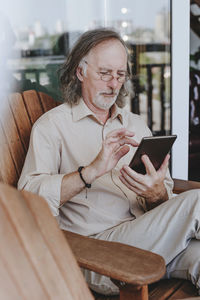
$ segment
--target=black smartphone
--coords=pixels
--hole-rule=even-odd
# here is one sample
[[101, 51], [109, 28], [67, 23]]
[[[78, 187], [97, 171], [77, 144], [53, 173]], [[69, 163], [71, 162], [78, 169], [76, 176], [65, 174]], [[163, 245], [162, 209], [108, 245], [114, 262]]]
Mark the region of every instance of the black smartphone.
[[144, 137], [141, 141], [129, 165], [132, 169], [139, 173], [144, 174], [146, 174], [146, 170], [141, 158], [142, 155], [145, 154], [148, 156], [157, 171], [159, 169], [164, 159], [171, 149], [171, 148], [177, 137], [176, 135], [169, 135], [167, 136], [156, 136]]

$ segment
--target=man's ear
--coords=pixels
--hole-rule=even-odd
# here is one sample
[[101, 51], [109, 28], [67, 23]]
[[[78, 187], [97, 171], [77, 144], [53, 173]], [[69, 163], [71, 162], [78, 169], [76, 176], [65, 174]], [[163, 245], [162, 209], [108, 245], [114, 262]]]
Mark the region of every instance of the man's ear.
[[78, 66], [76, 70], [76, 74], [78, 78], [82, 83], [83, 81], [83, 71], [82, 67]]

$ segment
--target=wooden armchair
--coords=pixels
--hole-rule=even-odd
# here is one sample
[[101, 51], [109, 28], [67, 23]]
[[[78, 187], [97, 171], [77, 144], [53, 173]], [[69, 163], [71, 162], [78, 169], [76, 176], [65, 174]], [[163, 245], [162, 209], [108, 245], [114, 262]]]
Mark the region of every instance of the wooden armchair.
[[[121, 300], [138, 299], [148, 299], [148, 285], [159, 280], [164, 275], [165, 271], [164, 260], [159, 256], [150, 252], [118, 243], [95, 240], [65, 231], [64, 233], [75, 256], [80, 267], [83, 267], [109, 277], [119, 286]], [[0, 180], [11, 185], [16, 186], [24, 161], [28, 147], [30, 134], [32, 126], [37, 119], [45, 112], [58, 105], [51, 97], [43, 93], [38, 93], [35, 91], [25, 91], [27, 92], [13, 94], [8, 97], [6, 106], [1, 120], [0, 133], [1, 142], [0, 147]], [[180, 180], [175, 180], [175, 185], [174, 192], [179, 193], [185, 190], [193, 188], [200, 188], [200, 183]]]
[[94, 299], [85, 282], [81, 272], [69, 246], [55, 219], [52, 215], [48, 206], [45, 200], [37, 195], [25, 191], [21, 192], [10, 186], [0, 182], [0, 278], [0, 299], [11, 300], [19, 300], [23, 299], [34, 300], [64, 299], [71, 300], [90, 300]]

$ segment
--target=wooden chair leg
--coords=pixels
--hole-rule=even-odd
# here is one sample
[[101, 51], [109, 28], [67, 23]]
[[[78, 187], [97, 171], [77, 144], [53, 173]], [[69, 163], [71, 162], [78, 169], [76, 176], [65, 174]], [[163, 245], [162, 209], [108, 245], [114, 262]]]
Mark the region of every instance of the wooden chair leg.
[[120, 300], [148, 300], [148, 287], [147, 285], [141, 286], [135, 286], [128, 284], [124, 283], [111, 279], [115, 285], [116, 285], [119, 287], [120, 295]]
[[120, 291], [120, 300], [148, 300], [148, 286], [136, 287], [130, 286], [126, 286], [128, 287], [121, 288]]

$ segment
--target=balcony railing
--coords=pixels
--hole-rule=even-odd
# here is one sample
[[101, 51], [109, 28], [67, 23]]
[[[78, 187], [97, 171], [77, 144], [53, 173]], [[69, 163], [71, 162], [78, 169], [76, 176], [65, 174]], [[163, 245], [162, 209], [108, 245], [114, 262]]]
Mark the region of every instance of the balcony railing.
[[[155, 135], [164, 135], [170, 133], [170, 113], [167, 117], [167, 109], [169, 112], [170, 104], [170, 97], [171, 96], [166, 97], [166, 90], [170, 96], [170, 81], [169, 79], [169, 85], [167, 88], [165, 78], [167, 73], [170, 78], [170, 63], [168, 62], [144, 63], [140, 63], [140, 55], [146, 53], [144, 54], [153, 53], [165, 53], [170, 54], [170, 44], [140, 44], [136, 45], [128, 45], [131, 50], [131, 57], [133, 80], [133, 84], [135, 93], [132, 99], [131, 104], [131, 110], [137, 114], [141, 114], [140, 108], [141, 98], [140, 100], [142, 94], [145, 94], [147, 99], [146, 103], [147, 103], [146, 107], [147, 123], [149, 127]], [[155, 112], [153, 108], [154, 93], [155, 89], [158, 89], [156, 97], [160, 104], [160, 114], [155, 116]], [[141, 84], [140, 80], [141, 74], [144, 78], [144, 73], [146, 77], [146, 81], [145, 85]], [[159, 122], [159, 128], [154, 129], [154, 121], [155, 117]], [[156, 77], [156, 87], [154, 81], [155, 75]], [[155, 74], [154, 75], [156, 69], [156, 75]]]

